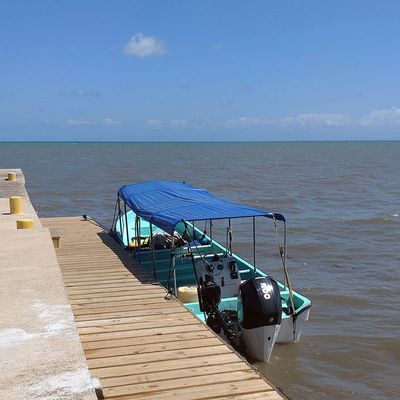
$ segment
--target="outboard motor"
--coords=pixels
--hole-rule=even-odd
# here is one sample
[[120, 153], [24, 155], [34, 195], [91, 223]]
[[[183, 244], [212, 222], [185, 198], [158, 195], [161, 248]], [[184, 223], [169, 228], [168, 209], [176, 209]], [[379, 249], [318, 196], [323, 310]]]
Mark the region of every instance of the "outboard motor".
[[200, 278], [200, 284], [198, 288], [199, 301], [200, 311], [206, 313], [207, 317], [206, 323], [217, 333], [220, 333], [221, 327], [219, 321], [219, 313], [218, 306], [221, 300], [221, 291], [220, 287], [216, 284], [212, 278], [212, 275], [205, 275], [205, 280], [202, 278]]
[[268, 276], [249, 279], [240, 285], [238, 307], [238, 317], [247, 354], [255, 359], [263, 361], [268, 361], [270, 356], [281, 326], [282, 310], [281, 299], [278, 284]]
[[224, 334], [229, 341], [235, 348], [239, 348], [240, 343], [239, 339], [240, 333], [237, 318], [237, 310], [224, 310], [220, 311], [218, 307], [221, 301], [221, 289], [219, 285], [217, 285], [213, 279], [212, 275], [206, 274], [204, 281], [202, 276], [199, 281], [198, 291], [200, 311], [204, 312], [207, 315], [206, 322], [216, 334], [220, 334], [222, 329]]

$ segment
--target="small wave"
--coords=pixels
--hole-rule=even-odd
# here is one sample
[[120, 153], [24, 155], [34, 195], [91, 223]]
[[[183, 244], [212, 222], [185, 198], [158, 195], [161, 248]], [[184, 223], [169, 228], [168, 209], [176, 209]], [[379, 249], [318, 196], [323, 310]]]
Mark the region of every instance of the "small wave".
[[330, 304], [334, 304], [337, 306], [341, 305], [342, 306], [356, 306], [365, 307], [367, 303], [372, 306], [375, 304], [374, 301], [367, 301], [362, 298], [356, 298], [355, 296], [334, 294], [317, 294], [315, 289], [313, 292], [313, 298], [314, 302], [325, 302]]
[[381, 223], [394, 222], [399, 222], [396, 220], [399, 216], [398, 212], [391, 214], [384, 214], [372, 216], [373, 217], [354, 219], [348, 219], [344, 221], [344, 222], [356, 225], [368, 225]]

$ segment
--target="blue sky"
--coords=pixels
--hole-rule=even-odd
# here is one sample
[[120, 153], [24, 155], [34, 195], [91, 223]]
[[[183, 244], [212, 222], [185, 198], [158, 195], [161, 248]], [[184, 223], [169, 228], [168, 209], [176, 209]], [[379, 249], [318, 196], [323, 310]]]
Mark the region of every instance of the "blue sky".
[[242, 1], [36, 1], [26, 2], [0, 1], [0, 140], [283, 140], [400, 139], [400, 2], [396, 1]]

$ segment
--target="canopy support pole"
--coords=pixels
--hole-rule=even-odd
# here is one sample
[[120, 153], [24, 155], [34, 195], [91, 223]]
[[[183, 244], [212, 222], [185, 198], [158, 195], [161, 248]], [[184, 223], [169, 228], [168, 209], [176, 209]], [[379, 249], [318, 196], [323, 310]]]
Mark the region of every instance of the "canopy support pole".
[[120, 229], [120, 232], [122, 244], [123, 246], [123, 235], [122, 218], [122, 213], [121, 209], [120, 200], [118, 196], [118, 213]]
[[210, 244], [212, 247], [213, 237], [213, 222], [211, 218], [210, 220], [210, 238], [211, 242]]
[[135, 258], [136, 256], [137, 251], [138, 237], [138, 218], [139, 218], [136, 214], [135, 221], [135, 234], [136, 246], [134, 247], [135, 251]]
[[138, 260], [140, 264], [141, 248], [141, 221], [139, 216], [138, 218], [138, 235], [137, 240], [138, 256]]
[[229, 256], [232, 257], [232, 233], [231, 220], [229, 217], [228, 221], [227, 238], [228, 246], [227, 246], [229, 250]]
[[149, 244], [151, 248], [152, 261], [153, 271], [153, 276], [155, 280], [156, 278], [156, 269], [155, 256], [153, 242], [153, 231], [152, 224], [150, 221], [150, 240]]
[[119, 195], [115, 204], [113, 219], [111, 230], [115, 232], [117, 219], [116, 217], [117, 215], [117, 207], [119, 200]]
[[125, 217], [126, 231], [127, 243], [127, 247], [129, 247], [129, 238], [128, 225], [127, 212], [126, 203], [124, 203]]
[[254, 273], [256, 273], [256, 227], [255, 218], [253, 215], [253, 257]]
[[289, 286], [289, 282], [287, 268], [286, 264], [287, 258], [286, 258], [287, 236], [287, 230], [286, 221], [283, 221], [284, 227], [284, 244], [282, 248], [279, 237], [279, 234], [276, 222], [277, 221], [274, 215], [273, 214], [272, 218], [274, 225], [276, 237], [278, 245], [279, 254], [282, 262], [284, 275], [283, 284], [284, 282], [284, 289], [286, 292], [286, 287]]
[[287, 247], [287, 226], [285, 221], [284, 224], [284, 237], [283, 258], [283, 263], [285, 279], [285, 284], [287, 285], [289, 292], [289, 296], [293, 314], [294, 319], [295, 317], [295, 313], [296, 313], [294, 304], [293, 295], [293, 290], [290, 282], [289, 275], [287, 269], [287, 257], [286, 253]]
[[289, 276], [288, 278], [287, 265], [287, 229], [286, 222], [284, 222], [284, 246], [283, 253], [284, 251], [283, 257], [283, 261], [285, 273], [285, 283], [289, 288], [290, 289]]
[[293, 335], [293, 341], [295, 341], [296, 337], [296, 325], [297, 315], [295, 306], [294, 302], [292, 285], [291, 285], [288, 273], [287, 268], [286, 262], [287, 258], [286, 252], [287, 248], [287, 225], [285, 220], [284, 223], [284, 250], [283, 261], [284, 265], [285, 277], [287, 284], [289, 292], [289, 297], [292, 310]]
[[171, 260], [173, 273], [174, 287], [174, 292], [176, 298], [177, 296], [177, 287], [176, 268], [175, 249], [175, 242], [174, 231], [172, 237], [171, 256]]

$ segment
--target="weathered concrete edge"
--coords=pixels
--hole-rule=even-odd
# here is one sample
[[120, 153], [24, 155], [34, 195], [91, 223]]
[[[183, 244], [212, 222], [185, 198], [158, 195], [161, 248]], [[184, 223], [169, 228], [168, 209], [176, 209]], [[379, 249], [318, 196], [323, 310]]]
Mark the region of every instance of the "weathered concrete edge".
[[[48, 229], [43, 228], [25, 190], [25, 179], [20, 169], [0, 170], [0, 307], [2, 311], [0, 318], [0, 357], [3, 367], [0, 376], [0, 397], [10, 399], [73, 399], [92, 400], [96, 399], [87, 364], [74, 320], [72, 310], [67, 297], [61, 273]], [[12, 195], [23, 196], [25, 213], [21, 216], [9, 215], [8, 198]], [[15, 220], [22, 217], [35, 219], [35, 229], [17, 230]], [[9, 182], [5, 179], [10, 171], [17, 172], [17, 182]]]

